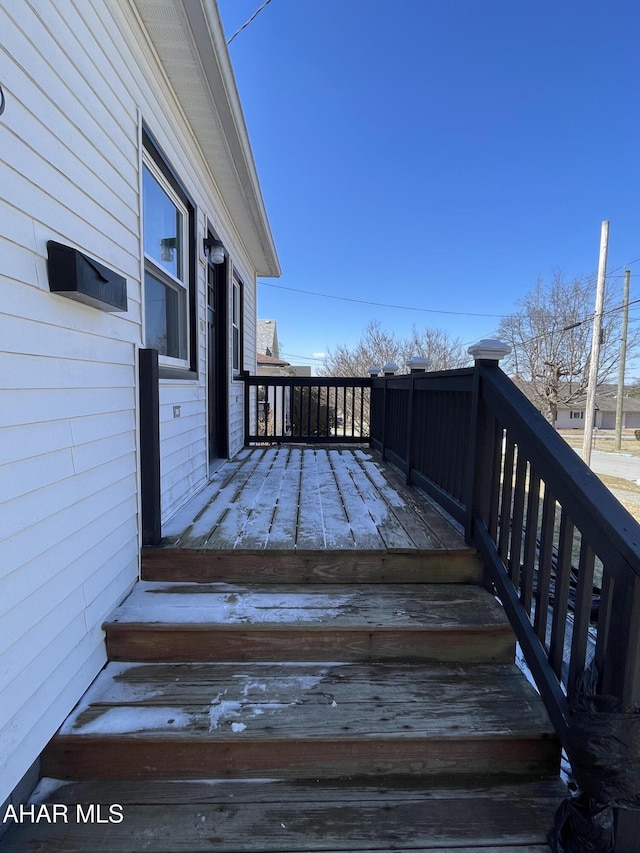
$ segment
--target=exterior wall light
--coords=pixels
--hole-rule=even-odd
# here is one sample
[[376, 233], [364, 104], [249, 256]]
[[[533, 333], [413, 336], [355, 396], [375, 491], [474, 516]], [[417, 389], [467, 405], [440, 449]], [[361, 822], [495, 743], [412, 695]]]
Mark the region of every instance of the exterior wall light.
[[214, 238], [204, 238], [203, 243], [203, 249], [209, 263], [216, 265], [224, 263], [225, 256], [224, 247], [222, 242]]
[[168, 262], [172, 262], [174, 258], [174, 251], [177, 245], [177, 237], [171, 237], [169, 238], [164, 238], [160, 240], [161, 254], [160, 256], [162, 261]]

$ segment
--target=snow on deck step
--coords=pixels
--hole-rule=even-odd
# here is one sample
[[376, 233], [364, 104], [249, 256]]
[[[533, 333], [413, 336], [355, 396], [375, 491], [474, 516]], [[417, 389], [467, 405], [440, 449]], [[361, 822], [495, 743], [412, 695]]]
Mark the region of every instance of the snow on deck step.
[[[328, 785], [265, 781], [222, 782], [218, 781], [108, 782], [87, 782], [63, 785], [52, 790], [52, 780], [45, 780], [36, 801], [68, 806], [69, 822], [16, 826], [2, 839], [5, 853], [24, 853], [47, 850], [75, 853], [98, 850], [108, 853], [133, 853], [143, 848], [150, 853], [181, 851], [220, 853], [254, 851], [266, 853], [302, 853], [306, 851], [404, 851], [439, 853], [454, 848], [459, 853], [543, 853], [548, 850], [546, 834], [552, 824], [554, 812], [566, 791], [559, 781], [512, 784], [503, 783], [491, 788], [477, 784], [469, 788], [431, 788], [401, 780], [385, 785]], [[122, 823], [76, 822], [76, 803], [107, 804], [122, 805]]]
[[493, 597], [480, 587], [469, 585], [332, 585], [312, 586], [288, 585], [203, 584], [140, 582], [105, 625], [110, 660], [178, 661], [201, 660], [316, 660], [320, 658], [351, 660], [391, 657], [512, 662], [515, 639], [505, 614]]
[[515, 665], [337, 664], [110, 664], [106, 667], [43, 754], [44, 773], [62, 778], [177, 778], [238, 777], [319, 778], [380, 774], [495, 774], [546, 775], [558, 772], [558, 745], [540, 699]]

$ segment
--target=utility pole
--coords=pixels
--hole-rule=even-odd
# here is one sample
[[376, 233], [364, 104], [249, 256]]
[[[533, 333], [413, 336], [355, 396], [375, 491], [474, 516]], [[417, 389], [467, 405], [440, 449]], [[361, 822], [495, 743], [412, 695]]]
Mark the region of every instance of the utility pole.
[[592, 437], [595, 418], [595, 403], [602, 324], [608, 244], [609, 221], [602, 221], [595, 310], [594, 315], [593, 330], [586, 404], [583, 443], [583, 461], [590, 466]]
[[615, 438], [615, 449], [618, 453], [621, 449], [624, 385], [626, 362], [627, 338], [628, 328], [628, 316], [630, 284], [630, 270], [625, 270], [623, 301], [622, 328], [621, 335], [620, 361], [616, 405]]

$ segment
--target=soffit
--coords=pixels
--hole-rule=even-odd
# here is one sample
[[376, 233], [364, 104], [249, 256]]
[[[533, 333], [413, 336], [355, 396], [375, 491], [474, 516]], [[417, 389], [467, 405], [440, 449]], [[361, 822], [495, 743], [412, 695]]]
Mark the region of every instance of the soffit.
[[171, 85], [207, 162], [226, 207], [259, 275], [280, 276], [280, 268], [269, 224], [219, 15], [214, 0], [132, 0]]

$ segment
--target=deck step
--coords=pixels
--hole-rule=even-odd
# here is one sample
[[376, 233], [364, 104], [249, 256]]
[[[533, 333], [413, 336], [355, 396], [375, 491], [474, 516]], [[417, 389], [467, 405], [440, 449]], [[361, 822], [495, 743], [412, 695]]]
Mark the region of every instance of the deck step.
[[[547, 852], [546, 833], [563, 790], [559, 783], [550, 781], [516, 784], [503, 783], [491, 789], [478, 784], [465, 789], [418, 786], [408, 780], [386, 780], [385, 786], [354, 783], [350, 786], [280, 782], [187, 782], [121, 783], [99, 782], [67, 784], [54, 790], [49, 779], [46, 802], [68, 807], [68, 822], [15, 826], [3, 839], [4, 853], [32, 853], [46, 851], [121, 853], [182, 851], [186, 853], [246, 853], [301, 853], [305, 851], [404, 851], [439, 853], [455, 848], [456, 853], [538, 853]], [[103, 804], [101, 815], [106, 821], [110, 804], [121, 805], [121, 823], [79, 822], [76, 804]]]
[[538, 777], [558, 774], [559, 748], [540, 698], [515, 665], [416, 664], [395, 662], [368, 664], [211, 664], [109, 664], [45, 750], [42, 758], [44, 775], [67, 779], [270, 778], [335, 778], [349, 776], [413, 775], [423, 778], [441, 774], [471, 778], [486, 774]]
[[427, 550], [302, 550], [229, 550], [168, 547], [142, 549], [142, 579], [151, 581], [211, 582], [222, 581], [236, 583], [367, 583], [453, 583], [478, 584], [482, 582], [482, 566], [475, 549], [465, 547], [460, 536], [460, 544], [456, 547]]
[[477, 586], [456, 584], [352, 585], [291, 585], [205, 584], [141, 582], [105, 625], [109, 660], [140, 661], [286, 661], [400, 659], [481, 662], [513, 662], [515, 638], [503, 610], [489, 593]]

